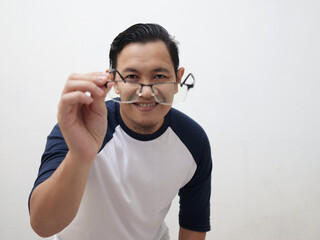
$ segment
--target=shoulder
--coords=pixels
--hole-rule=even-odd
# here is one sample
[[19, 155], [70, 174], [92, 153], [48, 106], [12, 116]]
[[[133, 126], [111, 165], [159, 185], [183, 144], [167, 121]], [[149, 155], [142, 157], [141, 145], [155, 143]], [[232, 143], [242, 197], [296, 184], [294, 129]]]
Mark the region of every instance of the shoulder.
[[188, 116], [180, 111], [176, 109], [172, 108], [169, 113], [169, 126], [190, 151], [197, 163], [203, 153], [204, 149], [208, 150], [208, 148], [210, 152], [210, 144], [207, 135], [205, 131], [198, 123]]
[[206, 135], [206, 134], [203, 128], [195, 121], [190, 117], [180, 111], [176, 109], [172, 108], [169, 113], [170, 115], [170, 125], [172, 129], [182, 137], [185, 136], [193, 136], [195, 137], [201, 135]]

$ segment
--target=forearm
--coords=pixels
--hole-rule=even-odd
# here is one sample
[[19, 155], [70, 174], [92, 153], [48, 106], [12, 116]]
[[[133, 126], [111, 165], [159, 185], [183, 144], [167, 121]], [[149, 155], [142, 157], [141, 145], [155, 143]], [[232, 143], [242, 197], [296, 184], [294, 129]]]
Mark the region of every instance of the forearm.
[[30, 201], [30, 219], [32, 227], [36, 233], [43, 237], [48, 237], [60, 231], [70, 224], [76, 215], [81, 201], [88, 177], [94, 159], [82, 161], [76, 161], [80, 159], [73, 159], [72, 154], [68, 153], [65, 159], [49, 179], [37, 186], [32, 195]]
[[179, 240], [204, 240], [206, 236], [206, 232], [199, 232], [193, 231], [180, 227], [179, 232]]

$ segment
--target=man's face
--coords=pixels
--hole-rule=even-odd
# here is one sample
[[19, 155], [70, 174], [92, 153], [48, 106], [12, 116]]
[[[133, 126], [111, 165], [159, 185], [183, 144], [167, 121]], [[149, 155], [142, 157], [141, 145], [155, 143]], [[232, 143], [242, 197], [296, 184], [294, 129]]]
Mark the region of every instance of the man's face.
[[[117, 65], [117, 69], [125, 79], [137, 81], [144, 84], [149, 84], [166, 79], [166, 81], [176, 81], [180, 82], [184, 72], [183, 68], [179, 69], [176, 77], [173, 64], [168, 50], [164, 42], [160, 41], [155, 42], [141, 43], [132, 43], [125, 46], [118, 56]], [[144, 86], [138, 101], [130, 104], [122, 103], [120, 105], [120, 113], [123, 120], [130, 129], [138, 133], [145, 134], [150, 134], [155, 132], [162, 126], [165, 116], [172, 106], [158, 104], [152, 95], [152, 91], [150, 87]], [[126, 84], [118, 84], [120, 95], [127, 94], [126, 88]], [[174, 94], [173, 90], [166, 94]]]

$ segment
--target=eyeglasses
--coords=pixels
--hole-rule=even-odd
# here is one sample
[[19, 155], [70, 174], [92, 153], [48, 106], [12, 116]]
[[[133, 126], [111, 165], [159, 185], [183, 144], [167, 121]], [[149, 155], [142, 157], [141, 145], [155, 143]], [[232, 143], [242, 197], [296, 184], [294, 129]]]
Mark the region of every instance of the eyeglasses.
[[[168, 81], [167, 82], [168, 78], [158, 78], [156, 83], [148, 84], [142, 84], [137, 81], [133, 81], [128, 77], [130, 80], [127, 79], [120, 74], [118, 70], [114, 69], [110, 69], [109, 72], [113, 74], [113, 80], [106, 83], [106, 87], [109, 82], [113, 82], [115, 83], [108, 93], [109, 98], [115, 102], [124, 103], [132, 103], [137, 102], [141, 99], [143, 92], [143, 88], [146, 87], [151, 88], [151, 92], [145, 94], [149, 94], [159, 103], [165, 105], [170, 105], [180, 103], [184, 101], [186, 97], [189, 90], [194, 87], [195, 80], [193, 74], [189, 73], [185, 79], [180, 83], [172, 81]], [[117, 75], [122, 79], [120, 80], [116, 79]]]

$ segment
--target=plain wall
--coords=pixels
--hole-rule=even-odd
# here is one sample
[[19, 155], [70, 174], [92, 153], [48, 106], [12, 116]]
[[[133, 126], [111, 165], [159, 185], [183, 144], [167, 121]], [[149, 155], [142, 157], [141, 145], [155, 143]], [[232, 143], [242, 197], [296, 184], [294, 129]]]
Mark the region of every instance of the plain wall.
[[[69, 74], [75, 72], [103, 71], [108, 68], [108, 53], [110, 43], [119, 32], [137, 22], [154, 22], [163, 25], [180, 43], [181, 65], [186, 67], [186, 73], [193, 72], [196, 78], [195, 89], [191, 90], [186, 102], [177, 107], [202, 125], [210, 138], [214, 164], [211, 207], [212, 230], [206, 239], [233, 240], [318, 240], [320, 235], [320, 173], [320, 113], [319, 81], [320, 77], [320, 2], [316, 0], [269, 0], [167, 1], [113, 1], [92, 0], [88, 1], [0, 0], [0, 113], [0, 240], [22, 239], [27, 240], [39, 239], [30, 227], [27, 205], [28, 196], [36, 177], [47, 136], [56, 122], [57, 106], [62, 89]], [[178, 198], [173, 203], [167, 219], [172, 239], [177, 239], [178, 229]]]

